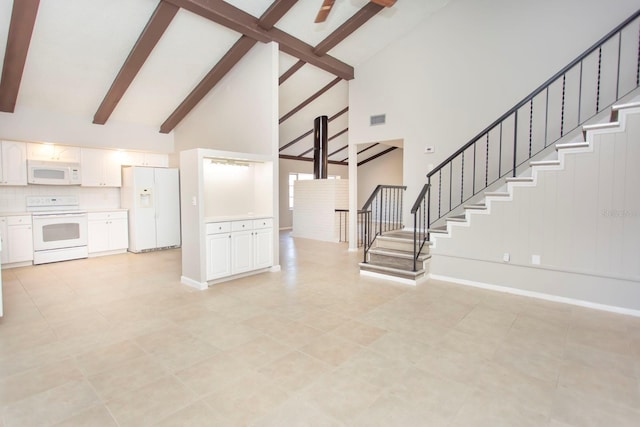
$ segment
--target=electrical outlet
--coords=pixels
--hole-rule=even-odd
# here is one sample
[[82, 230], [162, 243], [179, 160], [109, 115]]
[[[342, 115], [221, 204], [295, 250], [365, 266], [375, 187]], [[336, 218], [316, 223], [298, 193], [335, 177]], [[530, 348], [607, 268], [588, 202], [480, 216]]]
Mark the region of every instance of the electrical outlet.
[[193, 195], [192, 200], [191, 202], [193, 206], [196, 206], [197, 204], [197, 200], [195, 195], [194, 197]]
[[508, 253], [504, 253], [503, 256], [503, 262], [507, 263], [510, 262], [510, 254]]
[[541, 261], [541, 259], [540, 255], [532, 255], [531, 262], [534, 265], [540, 265]]

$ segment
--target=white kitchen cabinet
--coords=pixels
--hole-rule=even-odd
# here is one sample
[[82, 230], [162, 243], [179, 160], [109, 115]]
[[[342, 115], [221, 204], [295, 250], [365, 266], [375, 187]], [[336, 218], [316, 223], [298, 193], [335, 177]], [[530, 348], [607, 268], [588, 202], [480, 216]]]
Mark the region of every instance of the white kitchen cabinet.
[[91, 256], [112, 254], [125, 252], [128, 246], [128, 213], [125, 211], [107, 211], [103, 212], [90, 212], [88, 215], [88, 251]]
[[257, 220], [243, 220], [208, 223], [206, 227], [207, 233], [206, 237], [207, 281], [263, 269], [273, 266], [273, 220], [269, 218]]
[[135, 166], [162, 167], [168, 167], [168, 155], [160, 153], [132, 152], [126, 152], [122, 161], [122, 165]]
[[51, 144], [31, 143], [27, 143], [27, 159], [33, 160], [56, 161], [74, 163], [79, 163], [81, 159], [81, 154], [80, 147]]
[[88, 187], [121, 187], [122, 183], [121, 172], [121, 152], [114, 150], [83, 148], [81, 150], [81, 172], [82, 178], [81, 185]]
[[27, 168], [26, 163], [27, 153], [26, 144], [22, 142], [8, 141], [0, 141], [1, 148], [0, 153], [1, 160], [0, 165], [0, 185], [27, 185]]
[[231, 275], [231, 234], [229, 231], [229, 222], [226, 223], [217, 223], [207, 224], [206, 248], [207, 266], [207, 271], [206, 280], [212, 280]]
[[1, 261], [3, 265], [15, 263], [27, 263], [33, 261], [33, 240], [31, 215], [14, 215], [0, 218], [0, 233], [2, 240], [2, 257]]

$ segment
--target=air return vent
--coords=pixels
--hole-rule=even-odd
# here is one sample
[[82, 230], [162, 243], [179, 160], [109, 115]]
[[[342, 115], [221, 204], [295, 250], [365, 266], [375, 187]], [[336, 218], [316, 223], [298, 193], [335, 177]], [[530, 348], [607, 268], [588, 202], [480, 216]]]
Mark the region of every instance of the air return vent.
[[374, 115], [370, 116], [370, 125], [372, 126], [385, 124], [386, 120], [386, 114], [382, 114], [378, 115]]

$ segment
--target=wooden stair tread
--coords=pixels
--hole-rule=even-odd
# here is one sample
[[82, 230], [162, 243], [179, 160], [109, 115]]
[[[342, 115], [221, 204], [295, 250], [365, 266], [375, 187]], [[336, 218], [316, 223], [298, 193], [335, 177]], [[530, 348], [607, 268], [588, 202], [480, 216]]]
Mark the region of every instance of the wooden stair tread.
[[[398, 249], [380, 248], [373, 248], [369, 250], [369, 254], [381, 255], [400, 258], [407, 259], [413, 259], [413, 251], [406, 251]], [[418, 260], [424, 260], [430, 258], [431, 255], [423, 252], [419, 255]]]
[[586, 142], [574, 142], [572, 143], [568, 143], [556, 144], [555, 147], [556, 150], [565, 149], [584, 148], [588, 148], [590, 143]]

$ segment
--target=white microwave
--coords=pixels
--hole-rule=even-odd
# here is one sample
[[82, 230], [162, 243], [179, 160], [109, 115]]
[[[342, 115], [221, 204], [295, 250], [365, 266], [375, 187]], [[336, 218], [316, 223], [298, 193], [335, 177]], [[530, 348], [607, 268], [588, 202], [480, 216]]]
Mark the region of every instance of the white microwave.
[[51, 161], [27, 160], [28, 178], [27, 180], [29, 184], [54, 185], [77, 185], [81, 184], [80, 163], [72, 163]]

